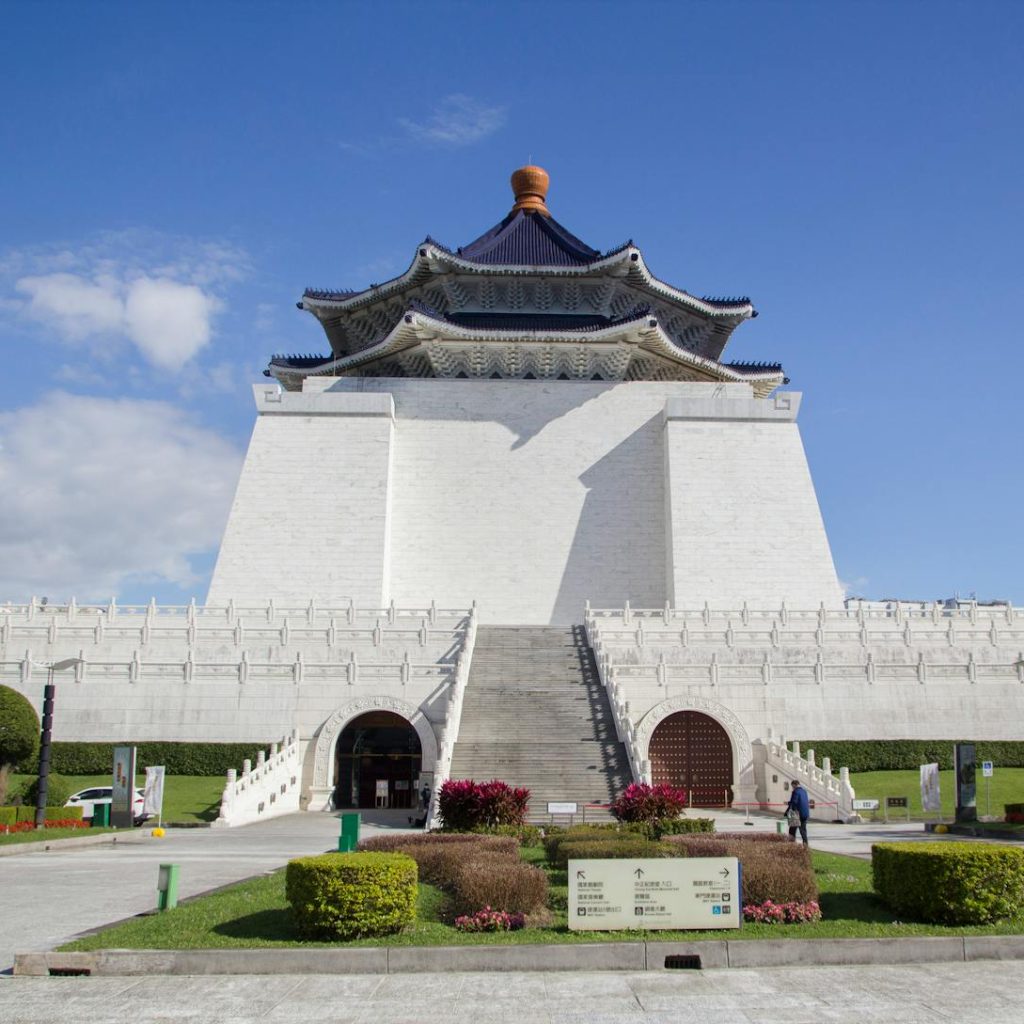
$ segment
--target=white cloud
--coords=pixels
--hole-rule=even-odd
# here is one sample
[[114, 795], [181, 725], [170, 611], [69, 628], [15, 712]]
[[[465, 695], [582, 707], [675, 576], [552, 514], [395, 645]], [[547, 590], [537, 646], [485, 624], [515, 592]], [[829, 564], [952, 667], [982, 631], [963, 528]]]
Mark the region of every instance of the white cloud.
[[202, 242], [141, 232], [125, 232], [103, 235], [76, 248], [61, 244], [5, 253], [0, 259], [0, 277], [12, 281], [12, 291], [22, 299], [2, 299], [0, 313], [16, 313], [66, 341], [103, 343], [102, 354], [110, 355], [110, 341], [129, 340], [150, 365], [176, 373], [208, 344], [213, 333], [215, 315], [224, 308], [223, 290], [249, 273], [248, 259], [242, 251], [223, 243]]
[[16, 290], [29, 297], [24, 313], [71, 342], [98, 336], [115, 335], [127, 337], [151, 364], [165, 370], [177, 371], [208, 343], [212, 334], [211, 318], [220, 307], [220, 300], [191, 284], [183, 284], [167, 278], [139, 277], [129, 282], [105, 274], [91, 281], [69, 272], [22, 277], [15, 284]]
[[209, 342], [211, 332], [211, 317], [220, 305], [218, 300], [194, 285], [184, 285], [165, 278], [141, 278], [131, 283], [125, 301], [124, 316], [128, 335], [152, 364], [165, 369], [177, 370]]
[[859, 596], [863, 596], [870, 581], [867, 577], [861, 576], [846, 580], [840, 579], [840, 584], [845, 598], [849, 598]]
[[444, 98], [423, 122], [400, 118], [399, 123], [410, 136], [420, 141], [441, 145], [464, 146], [480, 141], [501, 128], [505, 121], [505, 108], [497, 106], [488, 106], [464, 94], [453, 94]]
[[71, 273], [54, 273], [46, 276], [27, 276], [18, 280], [15, 286], [18, 291], [29, 296], [26, 312], [33, 319], [48, 324], [69, 340], [80, 340], [94, 334], [121, 330], [124, 312], [123, 302], [117, 293], [118, 283], [107, 278], [91, 282]]
[[37, 594], [61, 600], [73, 594], [86, 601], [116, 595], [124, 584], [159, 580], [187, 588], [199, 581], [190, 560], [213, 549], [218, 545], [240, 469], [241, 453], [221, 436], [190, 421], [186, 414], [168, 403], [81, 397], [58, 392], [29, 407], [0, 415], [0, 578], [0, 591], [15, 600]]

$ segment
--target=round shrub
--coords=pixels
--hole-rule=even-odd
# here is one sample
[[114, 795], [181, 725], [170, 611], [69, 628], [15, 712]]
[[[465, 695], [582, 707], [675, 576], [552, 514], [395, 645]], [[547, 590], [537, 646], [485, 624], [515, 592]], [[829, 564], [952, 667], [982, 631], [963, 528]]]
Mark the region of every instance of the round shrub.
[[416, 921], [417, 867], [415, 861], [401, 853], [331, 853], [323, 855], [296, 859], [289, 862], [286, 869], [286, 897], [292, 908], [296, 931], [305, 938], [332, 940], [379, 936], [395, 932]]
[[0, 686], [0, 766], [32, 768], [38, 755], [40, 735], [40, 721], [31, 703], [21, 693], [6, 686]]
[[[62, 775], [51, 772], [48, 776], [46, 807], [63, 807], [69, 798], [76, 790], [75, 784]], [[26, 788], [23, 795], [23, 801], [26, 806], [34, 808], [36, 805], [38, 789], [38, 779], [34, 779]]]
[[896, 913], [924, 922], [957, 925], [982, 924], [1019, 915], [1024, 907], [1024, 850], [1011, 847], [942, 841], [937, 842], [877, 844], [872, 847], [872, 864], [875, 892]]

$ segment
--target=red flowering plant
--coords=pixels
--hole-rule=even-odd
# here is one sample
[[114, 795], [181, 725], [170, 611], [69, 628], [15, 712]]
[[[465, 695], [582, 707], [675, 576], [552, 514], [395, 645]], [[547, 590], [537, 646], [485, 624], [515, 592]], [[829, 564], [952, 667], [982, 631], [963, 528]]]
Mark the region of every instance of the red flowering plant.
[[1007, 812], [1005, 815], [1005, 822], [1012, 824], [1024, 824], [1024, 812]]
[[469, 831], [475, 828], [505, 825], [520, 825], [524, 823], [530, 796], [529, 789], [513, 787], [499, 780], [480, 783], [470, 780], [448, 780], [441, 788], [439, 796], [439, 810], [443, 828], [447, 831]]
[[[57, 828], [80, 829], [89, 827], [89, 823], [78, 819], [46, 819], [43, 826], [48, 829]], [[10, 825], [0, 826], [0, 834], [11, 834], [29, 832], [35, 829], [34, 821], [23, 821]]]
[[619, 820], [625, 822], [654, 822], [678, 817], [685, 809], [688, 794], [684, 789], [665, 784], [654, 786], [644, 783], [633, 783], [627, 787], [610, 808], [613, 815]]
[[816, 901], [800, 902], [776, 903], [771, 900], [766, 900], [762, 903], [744, 905], [743, 910], [744, 920], [752, 923], [775, 924], [782, 923], [791, 924], [815, 922], [821, 919], [820, 905]]
[[472, 915], [464, 915], [456, 918], [454, 924], [457, 930], [465, 932], [492, 932], [521, 930], [525, 925], [525, 916], [521, 913], [511, 913], [501, 910], [493, 910], [490, 906], [486, 906]]

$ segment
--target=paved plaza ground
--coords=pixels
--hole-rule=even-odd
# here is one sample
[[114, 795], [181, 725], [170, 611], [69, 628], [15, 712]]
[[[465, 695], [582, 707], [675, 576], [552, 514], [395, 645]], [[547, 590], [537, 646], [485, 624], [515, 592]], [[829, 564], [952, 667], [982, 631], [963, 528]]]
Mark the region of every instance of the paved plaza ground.
[[122, 1024], [126, 1021], [225, 1024], [260, 1021], [329, 1021], [335, 1024], [489, 1024], [503, 1020], [533, 1024], [771, 1024], [1019, 1024], [1024, 1017], [1019, 998], [1020, 962], [980, 962], [926, 965], [798, 968], [660, 973], [562, 973], [370, 975], [347, 976], [14, 978], [0, 979], [0, 1019], [7, 1024], [43, 1024], [72, 1021], [94, 1024]]

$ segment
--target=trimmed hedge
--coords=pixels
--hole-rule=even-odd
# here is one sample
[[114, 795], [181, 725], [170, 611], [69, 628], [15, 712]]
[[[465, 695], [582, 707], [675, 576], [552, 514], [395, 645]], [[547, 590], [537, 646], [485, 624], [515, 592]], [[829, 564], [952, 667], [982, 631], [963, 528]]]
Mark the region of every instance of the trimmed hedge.
[[389, 835], [379, 835], [359, 842], [358, 847], [359, 852], [402, 852], [406, 847], [425, 845], [464, 848], [471, 846], [506, 851], [514, 851], [517, 845], [506, 837], [472, 833], [409, 832]]
[[[63, 807], [71, 795], [75, 792], [77, 787], [72, 781], [52, 771], [48, 776], [47, 783], [47, 807]], [[22, 797], [23, 803], [33, 809], [33, 815], [36, 804], [39, 782], [38, 778], [34, 778], [25, 788]]]
[[0, 826], [7, 826], [15, 824], [17, 820], [17, 816], [18, 808], [13, 806], [2, 806], [0, 809]]
[[547, 828], [543, 843], [546, 859], [553, 863], [557, 856], [558, 847], [563, 841], [572, 840], [615, 841], [625, 839], [635, 840], [648, 838], [647, 830], [644, 823], [608, 823], [604, 824], [579, 825], [566, 828]]
[[521, 847], [538, 847], [542, 845], [543, 833], [539, 827], [526, 824], [519, 825], [501, 824], [503, 825], [483, 826], [475, 827], [471, 832], [478, 834], [515, 838]]
[[486, 907], [511, 913], [532, 914], [546, 907], [548, 892], [548, 881], [546, 873], [542, 869], [522, 862], [516, 853], [515, 859], [474, 851], [455, 865], [452, 883], [448, 891], [450, 911], [457, 916], [474, 913]]
[[375, 837], [360, 843], [359, 850], [397, 850], [416, 861], [421, 881], [437, 886], [445, 892], [451, 916], [474, 913], [485, 907], [510, 913], [530, 914], [542, 909], [546, 903], [548, 888], [547, 877], [541, 869], [523, 863], [519, 857], [519, 843], [516, 837], [469, 833], [408, 833]]
[[737, 857], [741, 865], [743, 904], [762, 904], [769, 900], [775, 903], [806, 903], [817, 900], [819, 895], [809, 850], [801, 844], [792, 843], [786, 836], [779, 837], [780, 843], [772, 833], [772, 839], [754, 839], [752, 835], [734, 838], [724, 836], [682, 835], [666, 838], [665, 844], [677, 847], [691, 857]]
[[286, 897], [292, 908], [296, 930], [302, 937], [329, 940], [379, 936], [395, 932], [416, 920], [417, 868], [415, 860], [400, 853], [330, 853], [324, 855], [294, 859], [286, 867]]
[[566, 870], [570, 859], [607, 859], [656, 858], [685, 856], [685, 853], [663, 842], [654, 842], [638, 837], [627, 839], [587, 839], [563, 840], [557, 847], [554, 857], [550, 861], [555, 868]]
[[[506, 862], [519, 863], [517, 841], [510, 837], [483, 837], [487, 842], [474, 844], [447, 844], [431, 842], [426, 840], [401, 846], [396, 850], [415, 860], [418, 866], [420, 881], [450, 890], [455, 883], [460, 865], [470, 860], [486, 860], [491, 862], [495, 871], [500, 872]], [[513, 909], [492, 903], [498, 909]]]
[[703, 818], [689, 818], [681, 817], [673, 819], [663, 819], [653, 823], [653, 838], [660, 838], [673, 835], [698, 833], [702, 834], [715, 833], [715, 819]]
[[924, 922], [954, 925], [982, 924], [1020, 915], [1024, 912], [1024, 848], [951, 842], [915, 842], [909, 843], [875, 844], [871, 849], [875, 893], [895, 912]]
[[[83, 821], [83, 807], [64, 807], [60, 805], [48, 804], [44, 818], [58, 818], [65, 820]], [[34, 822], [36, 811], [35, 804], [31, 803], [12, 808], [16, 813], [16, 822]], [[59, 814], [55, 813], [59, 808]]]
[[[917, 769], [921, 764], [938, 763], [942, 770], [953, 769], [953, 740], [878, 740], [872, 741], [800, 740], [802, 752], [813, 748], [818, 765], [823, 757], [830, 757], [834, 771], [847, 766], [852, 773]], [[1024, 767], [1024, 741], [976, 741], [976, 760], [990, 760], [1000, 767]]]
[[[258, 751], [269, 749], [270, 743], [212, 743], [138, 742], [126, 741], [125, 745], [137, 746], [137, 764], [140, 769], [150, 765], [164, 765], [168, 775], [221, 776], [230, 768], [241, 770], [243, 760], [250, 759], [255, 766]], [[51, 767], [53, 771], [68, 775], [96, 775], [112, 772], [114, 743], [54, 742], [51, 752]]]

